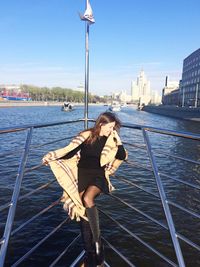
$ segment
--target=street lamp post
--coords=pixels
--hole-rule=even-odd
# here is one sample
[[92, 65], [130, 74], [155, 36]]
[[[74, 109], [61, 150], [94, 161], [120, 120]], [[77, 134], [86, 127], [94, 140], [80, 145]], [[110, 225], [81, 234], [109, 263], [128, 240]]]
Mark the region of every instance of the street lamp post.
[[88, 127], [88, 104], [89, 96], [88, 98], [89, 92], [89, 26], [88, 22], [85, 22], [86, 26], [85, 43], [85, 91], [84, 104], [85, 108], [84, 115], [85, 120], [84, 121], [84, 126], [86, 130]]
[[89, 26], [94, 23], [95, 23], [91, 6], [89, 0], [86, 0], [86, 9], [84, 14], [82, 15], [80, 14], [81, 21], [82, 20], [84, 20], [86, 25], [85, 36], [85, 87], [84, 106], [85, 108], [84, 113], [84, 126], [86, 130], [88, 127], [88, 104], [89, 86]]
[[185, 95], [185, 88], [183, 86], [183, 90], [182, 101], [182, 107], [184, 107]]
[[198, 106], [198, 88], [199, 84], [197, 82], [196, 86], [196, 90], [195, 99], [195, 108], [199, 107]]

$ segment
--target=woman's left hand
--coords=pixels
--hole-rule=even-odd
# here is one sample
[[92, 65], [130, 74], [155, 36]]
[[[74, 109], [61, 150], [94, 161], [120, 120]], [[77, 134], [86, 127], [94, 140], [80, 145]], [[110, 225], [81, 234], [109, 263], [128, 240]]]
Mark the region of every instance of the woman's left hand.
[[116, 139], [117, 146], [122, 145], [121, 139], [120, 138], [116, 130], [114, 130], [113, 133], [114, 135], [114, 139]]

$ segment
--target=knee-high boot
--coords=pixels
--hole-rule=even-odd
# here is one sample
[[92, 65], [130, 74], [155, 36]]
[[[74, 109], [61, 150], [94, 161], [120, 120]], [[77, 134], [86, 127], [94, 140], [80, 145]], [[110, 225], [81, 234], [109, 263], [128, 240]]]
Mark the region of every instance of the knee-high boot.
[[83, 266], [92, 267], [96, 267], [96, 253], [94, 244], [93, 240], [93, 236], [91, 230], [89, 222], [81, 218], [80, 225], [81, 234], [84, 248], [86, 253], [86, 256], [84, 260], [85, 265]]
[[99, 224], [99, 218], [98, 211], [96, 207], [97, 206], [94, 206], [90, 208], [86, 208], [86, 214], [88, 218], [94, 241], [96, 250], [96, 255], [97, 263], [100, 264], [104, 261], [104, 252], [103, 245], [101, 240]]

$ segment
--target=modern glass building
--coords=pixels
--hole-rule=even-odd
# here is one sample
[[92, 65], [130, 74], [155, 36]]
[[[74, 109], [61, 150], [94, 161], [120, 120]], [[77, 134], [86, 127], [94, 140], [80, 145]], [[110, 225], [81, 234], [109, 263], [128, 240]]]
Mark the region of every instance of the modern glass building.
[[186, 58], [185, 58], [183, 62], [182, 81], [180, 93], [180, 101], [182, 106], [199, 107], [200, 107], [200, 49], [198, 49], [191, 54]]

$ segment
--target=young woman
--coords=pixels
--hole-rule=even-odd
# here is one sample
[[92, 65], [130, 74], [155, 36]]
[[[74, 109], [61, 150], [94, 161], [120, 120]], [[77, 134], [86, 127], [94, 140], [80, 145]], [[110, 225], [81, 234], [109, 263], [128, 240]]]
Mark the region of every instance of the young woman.
[[101, 114], [97, 119], [94, 127], [82, 132], [72, 140], [72, 142], [66, 147], [47, 154], [43, 159], [43, 164], [49, 164], [58, 181], [64, 190], [62, 201], [65, 202], [64, 209], [67, 209], [70, 216], [72, 218], [81, 219], [81, 231], [87, 258], [88, 266], [101, 266], [104, 259], [103, 252], [103, 248], [100, 235], [98, 210], [95, 204], [95, 198], [101, 193], [109, 193], [113, 188], [109, 178], [109, 175], [114, 172], [127, 156], [127, 154], [123, 146], [118, 133], [121, 123], [114, 113], [106, 112]]

